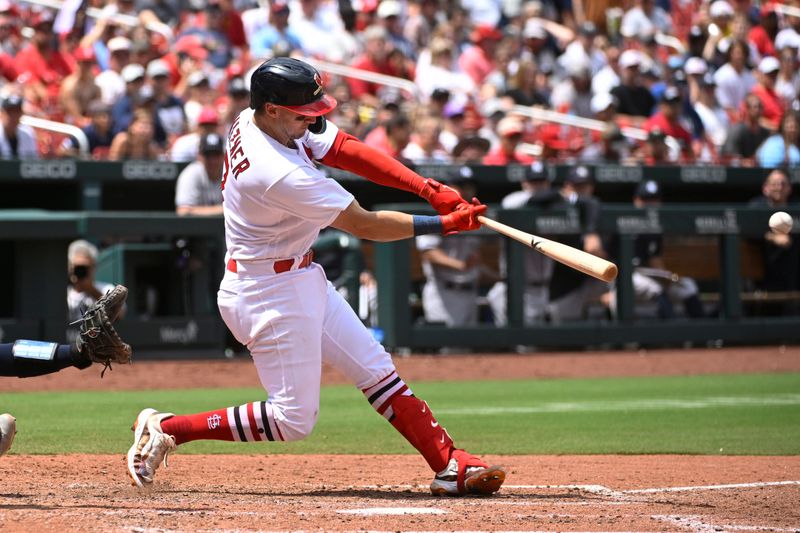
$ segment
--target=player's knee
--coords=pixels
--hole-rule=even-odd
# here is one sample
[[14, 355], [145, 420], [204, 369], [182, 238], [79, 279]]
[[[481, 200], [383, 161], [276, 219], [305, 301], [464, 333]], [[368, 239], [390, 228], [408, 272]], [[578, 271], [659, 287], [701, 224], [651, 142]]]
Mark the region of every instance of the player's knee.
[[301, 440], [309, 436], [312, 432], [317, 420], [318, 408], [312, 409], [295, 409], [284, 411], [282, 420], [280, 421], [280, 425], [283, 438], [286, 441], [292, 441]]

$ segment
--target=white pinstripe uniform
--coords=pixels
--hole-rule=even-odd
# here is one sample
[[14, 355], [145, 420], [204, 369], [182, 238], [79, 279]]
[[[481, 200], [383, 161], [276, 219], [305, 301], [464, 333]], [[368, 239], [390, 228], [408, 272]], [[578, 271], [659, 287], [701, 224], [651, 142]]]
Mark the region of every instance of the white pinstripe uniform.
[[[268, 391], [269, 400], [229, 408], [227, 414], [234, 440], [297, 440], [309, 435], [316, 422], [319, 408], [321, 365], [323, 360], [340, 371], [362, 390], [374, 408], [388, 420], [393, 416], [388, 401], [399, 395], [411, 395], [411, 391], [397, 375], [389, 354], [374, 339], [343, 298], [326, 279], [323, 268], [315, 263], [305, 266], [302, 261], [323, 227], [330, 225], [353, 200], [352, 195], [316, 168], [311, 159], [321, 159], [331, 147], [339, 128], [329, 122], [321, 134], [306, 132], [293, 149], [282, 145], [261, 131], [253, 121], [253, 109], [245, 109], [233, 124], [229, 134], [222, 185], [228, 266], [218, 293], [218, 304], [223, 320], [236, 338], [250, 350], [263, 387]], [[276, 274], [276, 260], [286, 267], [288, 258], [292, 260], [287, 270]]]

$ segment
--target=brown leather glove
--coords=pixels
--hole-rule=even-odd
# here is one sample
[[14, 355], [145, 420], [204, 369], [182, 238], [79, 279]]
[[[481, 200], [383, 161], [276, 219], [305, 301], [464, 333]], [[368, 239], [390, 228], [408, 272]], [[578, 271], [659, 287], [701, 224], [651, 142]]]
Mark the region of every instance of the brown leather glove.
[[480, 229], [481, 223], [477, 220], [478, 216], [484, 215], [487, 209], [486, 205], [480, 203], [477, 198], [473, 198], [471, 203], [466, 203], [451, 213], [441, 216], [442, 224], [442, 235], [449, 235], [455, 234], [461, 231], [470, 231]]

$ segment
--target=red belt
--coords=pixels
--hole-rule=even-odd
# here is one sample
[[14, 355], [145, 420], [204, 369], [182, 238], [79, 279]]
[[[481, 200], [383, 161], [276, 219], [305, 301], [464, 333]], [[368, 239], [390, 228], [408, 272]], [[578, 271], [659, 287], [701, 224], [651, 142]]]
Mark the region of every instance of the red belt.
[[[272, 268], [276, 274], [283, 273], [292, 270], [295, 262], [295, 258], [289, 258], [287, 259], [281, 259], [273, 261]], [[304, 254], [297, 268], [300, 269], [308, 267], [311, 263], [313, 259], [313, 250], [310, 250]], [[238, 268], [237, 262], [232, 258], [227, 261], [227, 270], [237, 274]]]

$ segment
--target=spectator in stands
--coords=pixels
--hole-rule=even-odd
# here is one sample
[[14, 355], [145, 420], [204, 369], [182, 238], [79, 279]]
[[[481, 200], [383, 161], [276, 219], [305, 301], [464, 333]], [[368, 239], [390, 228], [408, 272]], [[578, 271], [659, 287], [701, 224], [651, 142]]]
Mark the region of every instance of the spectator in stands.
[[460, 139], [452, 151], [453, 163], [465, 165], [468, 164], [481, 164], [484, 158], [488, 154], [490, 147], [490, 141], [478, 136], [470, 136]]
[[125, 94], [125, 81], [122, 76], [122, 70], [129, 64], [131, 55], [132, 43], [128, 38], [119, 36], [113, 38], [108, 41], [107, 48], [109, 52], [109, 67], [95, 77], [95, 84], [101, 89], [101, 98], [104, 103], [110, 106]]
[[[674, 318], [676, 314], [672, 301], [682, 302], [687, 316], [694, 318], [703, 318], [706, 314], [699, 297], [699, 292], [696, 282], [692, 279], [675, 273], [669, 270], [663, 260], [663, 236], [659, 234], [638, 234], [634, 240], [633, 275], [633, 287], [636, 300], [640, 302], [654, 302], [657, 307], [657, 316], [662, 319]], [[647, 180], [640, 183], [634, 194], [633, 205], [640, 209], [657, 209], [661, 204], [661, 187], [656, 181]], [[609, 304], [612, 312], [616, 312], [616, 295], [614, 290], [604, 296], [604, 301]], [[611, 246], [616, 251], [618, 242]]]
[[224, 141], [218, 133], [207, 133], [200, 138], [198, 160], [188, 165], [180, 174], [176, 182], [175, 205], [177, 215], [222, 215], [222, 195], [220, 187], [220, 181], [222, 177], [224, 157]]
[[69, 61], [58, 48], [58, 38], [53, 32], [53, 13], [49, 10], [43, 10], [34, 15], [30, 24], [34, 30], [34, 34], [29, 44], [18, 53], [15, 59], [15, 64], [19, 77], [17, 81], [23, 83], [25, 89], [26, 99], [36, 106], [41, 107], [50, 112], [57, 100], [61, 81], [73, 71]]
[[144, 108], [137, 108], [133, 114], [133, 118], [126, 131], [119, 132], [114, 137], [109, 152], [109, 159], [113, 161], [136, 160], [153, 160], [160, 157], [161, 151], [154, 138], [154, 123], [152, 112]]
[[[93, 159], [103, 160], [107, 158], [114, 137], [111, 119], [111, 111], [109, 106], [100, 100], [92, 102], [89, 106], [87, 113], [90, 120], [89, 124], [82, 128], [82, 130], [86, 136], [89, 144], [89, 153]], [[79, 150], [79, 145], [76, 139], [71, 136], [65, 139], [59, 148], [58, 155], [62, 157], [78, 157], [80, 153]]]
[[[390, 49], [387, 41], [388, 36], [384, 27], [375, 25], [368, 28], [363, 32], [364, 52], [353, 60], [352, 67], [385, 75], [396, 75], [388, 61], [388, 56]], [[379, 107], [379, 95], [380, 85], [348, 77], [347, 82], [350, 87], [352, 98], [353, 98], [373, 107]]]
[[722, 151], [725, 158], [731, 161], [747, 166], [753, 166], [755, 162], [755, 153], [759, 146], [769, 137], [771, 132], [761, 124], [763, 106], [760, 99], [755, 94], [751, 94], [746, 97], [741, 121], [737, 121], [732, 124]]
[[[553, 261], [541, 253], [529, 249], [525, 251], [524, 261], [525, 283], [523, 301], [523, 318], [525, 326], [544, 322], [549, 299], [549, 285], [553, 270]], [[502, 209], [517, 209], [529, 207], [539, 210], [547, 210], [560, 202], [560, 196], [551, 186], [548, 169], [541, 162], [533, 162], [526, 170], [521, 186], [521, 190], [513, 192], [502, 199]], [[498, 327], [507, 325], [507, 282], [498, 280], [486, 294], [493, 313], [495, 323]], [[507, 267], [505, 259], [505, 252], [502, 248], [499, 262], [501, 278], [505, 278], [507, 274]]]
[[761, 57], [778, 55], [775, 48], [774, 43], [779, 30], [779, 23], [777, 14], [772, 3], [763, 3], [760, 8], [758, 24], [754, 25], [750, 30], [748, 34], [748, 42], [754, 44], [758, 52]]
[[797, 98], [800, 87], [800, 72], [798, 72], [798, 57], [797, 52], [785, 47], [779, 54], [780, 66], [774, 89], [779, 98], [784, 102], [792, 102]]
[[[68, 317], [70, 321], [79, 320], [85, 311], [107, 292], [114, 288], [114, 284], [96, 280], [96, 273], [98, 257], [98, 250], [96, 246], [85, 240], [75, 240], [68, 246], [68, 280], [67, 295]], [[119, 318], [121, 318], [126, 314], [124, 306]]]
[[536, 63], [530, 59], [523, 59], [517, 65], [517, 71], [511, 77], [509, 81], [509, 87], [504, 96], [512, 100], [514, 104], [525, 106], [546, 106], [548, 103], [548, 97], [540, 91], [537, 82], [538, 69]]
[[194, 35], [199, 37], [209, 51], [208, 60], [214, 67], [224, 69], [234, 60], [234, 46], [230, 39], [228, 21], [233, 21], [238, 17], [241, 34], [241, 40], [236, 46], [247, 45], [244, 41], [244, 30], [241, 24], [241, 19], [238, 14], [229, 10], [224, 11], [220, 0], [207, 0], [204, 11], [193, 17], [191, 24], [185, 25], [186, 29], [178, 35], [178, 38], [189, 35]]
[[567, 77], [555, 85], [550, 96], [550, 102], [554, 109], [587, 118], [592, 116], [590, 105], [592, 96], [591, 87], [591, 78], [592, 72], [589, 57], [581, 57], [569, 61], [566, 66]]
[[780, 166], [800, 166], [800, 149], [798, 149], [798, 141], [800, 141], [800, 119], [796, 112], [791, 111], [784, 114], [778, 133], [767, 138], [756, 151], [756, 160], [758, 167], [773, 168]]
[[780, 68], [780, 62], [777, 58], [768, 56], [762, 59], [758, 67], [759, 76], [756, 85], [752, 88], [751, 93], [759, 97], [762, 103], [763, 109], [763, 121], [768, 128], [775, 131], [781, 122], [784, 113], [785, 103], [775, 90], [775, 86]]
[[620, 72], [619, 60], [621, 52], [618, 46], [608, 45], [604, 51], [606, 63], [592, 78], [592, 94], [610, 93], [613, 88], [620, 84]]
[[470, 38], [472, 45], [466, 48], [461, 54], [458, 59], [458, 65], [461, 70], [470, 77], [476, 86], [480, 86], [484, 81], [496, 68], [494, 56], [497, 47], [503, 36], [501, 32], [492, 26], [484, 25], [479, 25], [473, 29]]
[[620, 115], [628, 117], [632, 123], [639, 124], [651, 115], [655, 104], [655, 100], [650, 91], [642, 84], [640, 70], [642, 59], [641, 53], [636, 50], [627, 50], [621, 54], [619, 61], [620, 71], [620, 84], [613, 88], [611, 92], [618, 102], [617, 110]]
[[112, 120], [115, 134], [126, 129], [130, 123], [134, 110], [138, 103], [140, 91], [144, 87], [146, 70], [142, 66], [136, 63], [131, 63], [122, 69], [121, 75], [125, 83], [125, 92], [112, 106]]
[[228, 82], [227, 91], [227, 97], [220, 99], [217, 104], [221, 110], [223, 128], [222, 131], [227, 131], [238, 116], [240, 112], [249, 106], [249, 91], [246, 83], [242, 77], [234, 77]]
[[154, 122], [155, 126], [154, 139], [162, 147], [166, 146], [186, 131], [186, 118], [182, 101], [171, 92], [169, 78], [169, 67], [163, 60], [157, 59], [150, 62], [147, 67], [147, 76], [150, 80], [153, 90], [155, 103], [154, 112]]
[[727, 53], [727, 62], [720, 67], [714, 74], [714, 78], [717, 85], [716, 96], [719, 103], [728, 113], [731, 118], [735, 119], [746, 96], [755, 85], [757, 81], [748, 66], [749, 48], [748, 43], [741, 41], [733, 41]]
[[408, 39], [403, 35], [403, 5], [397, 0], [382, 0], [379, 4], [376, 13], [380, 24], [386, 29], [388, 39], [393, 49], [401, 51], [405, 57], [412, 59], [416, 58], [416, 50]]
[[656, 0], [636, 0], [635, 6], [626, 11], [622, 19], [620, 26], [620, 32], [622, 36], [633, 41], [645, 36], [653, 34], [657, 32], [666, 33], [670, 33], [672, 26], [672, 21], [670, 15], [660, 5], [656, 5]]
[[724, 109], [717, 103], [716, 96], [716, 83], [713, 77], [710, 73], [706, 73], [698, 82], [699, 91], [697, 99], [694, 103], [694, 110], [701, 119], [706, 136], [712, 143], [714, 154], [710, 154], [710, 157], [705, 157], [701, 160], [707, 161], [711, 160], [716, 154], [720, 152], [727, 138], [730, 127], [730, 121], [728, 116]]
[[197, 70], [188, 75], [186, 82], [188, 91], [184, 104], [184, 114], [186, 118], [187, 126], [188, 130], [194, 130], [197, 125], [199, 116], [203, 109], [213, 105], [215, 95], [211, 88], [209, 77], [201, 70]]
[[406, 38], [416, 50], [421, 50], [430, 42], [434, 28], [444, 19], [443, 14], [440, 10], [438, 0], [412, 0], [409, 4], [409, 11], [414, 8], [415, 13], [409, 13], [409, 17], [404, 26], [404, 35]]
[[533, 162], [534, 158], [522, 152], [519, 148], [525, 132], [525, 125], [518, 117], [507, 116], [498, 123], [497, 130], [497, 134], [499, 138], [499, 144], [487, 154], [483, 161], [484, 165], [496, 165], [519, 164], [527, 165]]
[[[289, 21], [290, 27], [301, 41], [302, 50], [307, 56], [318, 57], [333, 61], [340, 62], [353, 57], [357, 52], [357, 45], [350, 34], [346, 31], [336, 3], [318, 0], [298, 0], [292, 7]], [[321, 39], [322, 34], [325, 38]]]
[[[481, 243], [480, 238], [472, 235], [461, 235], [445, 238], [438, 235], [424, 235], [416, 237], [416, 246], [420, 253], [425, 282], [422, 292], [422, 301], [425, 319], [429, 323], [442, 323], [450, 327], [475, 325], [478, 321], [478, 287], [481, 273], [479, 252]], [[440, 180], [458, 191], [464, 198], [473, 198], [476, 189], [471, 182], [471, 169], [467, 167], [452, 167], [449, 174]]]
[[200, 140], [205, 136], [212, 133], [219, 133], [219, 114], [214, 107], [206, 107], [200, 112], [195, 129], [191, 132], [177, 138], [173, 144], [170, 151], [170, 161], [179, 162], [195, 161], [198, 157]]
[[454, 44], [449, 38], [441, 37], [435, 37], [427, 48], [421, 51], [415, 78], [415, 82], [426, 97], [432, 97], [435, 90], [446, 90], [451, 96], [457, 94], [459, 98], [471, 95], [475, 90], [475, 85], [470, 77], [458, 69], [454, 57]]
[[612, 120], [606, 123], [606, 128], [600, 135], [599, 139], [595, 140], [586, 146], [580, 153], [578, 159], [583, 163], [599, 163], [620, 164], [627, 160], [630, 154], [630, 145], [618, 126]]
[[[550, 205], [576, 211], [580, 221], [580, 235], [564, 236], [561, 241], [574, 247], [603, 258], [608, 256], [598, 228], [600, 202], [594, 195], [594, 179], [589, 168], [581, 165], [570, 170], [560, 191], [558, 200]], [[553, 267], [549, 288], [550, 302], [547, 307], [547, 314], [551, 322], [556, 323], [582, 319], [585, 315], [587, 305], [593, 302], [599, 302], [601, 296], [608, 291], [608, 284], [597, 279], [585, 275], [557, 262]]]
[[666, 142], [666, 134], [659, 128], [654, 128], [649, 131], [646, 139], [644, 143], [633, 155], [633, 159], [630, 163], [649, 166], [670, 165], [674, 163], [670, 150]]
[[[250, 42], [250, 50], [253, 57], [258, 58], [266, 58], [275, 55], [287, 55], [301, 48], [300, 40], [289, 25], [290, 8], [288, 3], [281, 1], [275, 1], [270, 4], [269, 11], [269, 23], [255, 33]], [[282, 54], [275, 54], [276, 50], [280, 50]]]
[[82, 127], [88, 123], [87, 111], [90, 103], [101, 99], [101, 89], [96, 85], [94, 77], [95, 55], [91, 48], [78, 48], [73, 54], [78, 66], [76, 71], [66, 77], [61, 84], [59, 98], [64, 114], [65, 121]]
[[3, 99], [0, 105], [0, 148], [0, 159], [39, 159], [39, 153], [35, 133], [30, 126], [19, 124], [23, 113], [23, 98], [16, 94], [10, 94]]
[[681, 110], [683, 103], [683, 98], [680, 90], [674, 86], [670, 86], [665, 89], [657, 112], [642, 124], [642, 129], [648, 132], [658, 129], [668, 136], [672, 137], [679, 143], [681, 150], [682, 160], [689, 162], [694, 161], [694, 151], [692, 145], [692, 136], [680, 123], [679, 119]]
[[[755, 241], [762, 251], [763, 265], [763, 277], [758, 283], [758, 289], [769, 291], [783, 291], [800, 289], [800, 241], [795, 233], [783, 234], [768, 230], [762, 238]], [[781, 169], [775, 169], [768, 174], [762, 185], [762, 194], [750, 201], [749, 206], [768, 208], [774, 211], [786, 209], [790, 205], [789, 201], [792, 191], [791, 181], [785, 171]]]
[[442, 148], [439, 142], [441, 130], [441, 120], [437, 117], [425, 116], [418, 119], [415, 124], [414, 130], [411, 136], [411, 140], [402, 151], [402, 157], [407, 160], [416, 165], [423, 164], [446, 164], [450, 162], [451, 158], [447, 151]]

